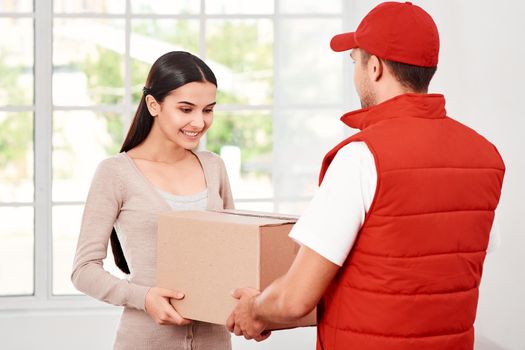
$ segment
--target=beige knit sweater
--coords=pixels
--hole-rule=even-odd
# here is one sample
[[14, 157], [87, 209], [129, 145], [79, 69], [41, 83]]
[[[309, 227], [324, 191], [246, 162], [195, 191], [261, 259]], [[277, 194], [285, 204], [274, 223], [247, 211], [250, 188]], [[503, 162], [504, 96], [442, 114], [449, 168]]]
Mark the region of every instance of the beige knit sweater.
[[[231, 349], [230, 335], [223, 326], [199, 322], [195, 322], [187, 326], [177, 326], [157, 325], [144, 311], [145, 296], [150, 287], [155, 285], [156, 246], [157, 219], [159, 214], [171, 210], [170, 206], [141, 172], [130, 157], [124, 152], [101, 162], [93, 178], [85, 206], [71, 279], [76, 288], [87, 295], [114, 305], [125, 306], [119, 325], [114, 349], [222, 349]], [[207, 208], [217, 210], [234, 206], [230, 187], [225, 167], [221, 158], [211, 152], [197, 152], [196, 154], [203, 168], [208, 190], [208, 199]], [[115, 226], [130, 270], [129, 278], [121, 279], [112, 275], [103, 268], [103, 259], [105, 259], [110, 235]]]

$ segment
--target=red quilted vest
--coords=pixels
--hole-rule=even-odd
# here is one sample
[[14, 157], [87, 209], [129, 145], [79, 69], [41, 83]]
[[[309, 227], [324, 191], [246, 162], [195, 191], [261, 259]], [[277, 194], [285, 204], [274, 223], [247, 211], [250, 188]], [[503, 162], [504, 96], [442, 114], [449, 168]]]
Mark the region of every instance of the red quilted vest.
[[327, 350], [445, 350], [473, 349], [474, 329], [479, 287], [495, 209], [499, 201], [505, 168], [499, 153], [491, 143], [471, 129], [446, 116], [445, 101], [443, 95], [419, 94], [404, 94], [370, 108], [348, 113], [341, 118], [343, 122], [362, 131], [339, 144], [325, 156], [320, 176], [321, 181], [330, 163], [340, 148], [353, 141], [365, 141], [373, 154], [378, 175], [376, 194], [353, 248], [343, 266], [319, 303], [317, 348]]

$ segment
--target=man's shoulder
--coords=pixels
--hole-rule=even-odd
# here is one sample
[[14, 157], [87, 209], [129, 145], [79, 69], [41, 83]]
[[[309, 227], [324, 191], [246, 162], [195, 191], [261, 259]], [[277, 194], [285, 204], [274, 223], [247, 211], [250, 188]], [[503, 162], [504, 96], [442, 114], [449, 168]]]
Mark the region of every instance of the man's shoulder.
[[359, 157], [357, 158], [366, 157], [372, 154], [366, 142], [364, 141], [352, 141], [341, 148], [337, 153], [336, 157]]

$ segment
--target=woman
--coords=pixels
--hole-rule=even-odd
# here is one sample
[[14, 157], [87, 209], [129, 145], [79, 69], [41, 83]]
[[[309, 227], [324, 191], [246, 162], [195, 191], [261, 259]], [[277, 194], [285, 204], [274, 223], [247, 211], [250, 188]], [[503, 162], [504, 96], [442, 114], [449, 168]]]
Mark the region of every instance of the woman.
[[[212, 152], [192, 152], [212, 123], [216, 96], [217, 84], [214, 74], [202, 60], [186, 52], [170, 52], [160, 57], [152, 66], [144, 88], [142, 97], [120, 153], [101, 162], [94, 176], [86, 202], [72, 274], [72, 282], [78, 290], [100, 300], [124, 307], [113, 349], [231, 349], [229, 332], [222, 326], [183, 319], [171, 305], [169, 299], [181, 299], [185, 296], [179, 292], [155, 287], [156, 244], [157, 219], [160, 213], [172, 210], [213, 209], [233, 208], [233, 201], [224, 162]], [[129, 279], [119, 279], [103, 269], [103, 262], [110, 239], [117, 267], [129, 275]]]

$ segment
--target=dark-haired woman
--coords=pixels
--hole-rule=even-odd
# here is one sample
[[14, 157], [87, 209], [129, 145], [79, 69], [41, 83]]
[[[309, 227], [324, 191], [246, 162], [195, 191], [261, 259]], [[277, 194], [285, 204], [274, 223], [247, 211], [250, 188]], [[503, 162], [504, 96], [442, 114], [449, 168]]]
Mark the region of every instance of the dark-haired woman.
[[[124, 307], [113, 349], [231, 349], [230, 334], [223, 326], [187, 320], [181, 317], [169, 302], [169, 298], [180, 299], [185, 296], [180, 292], [155, 287], [156, 242], [157, 217], [160, 213], [172, 210], [213, 209], [233, 208], [233, 201], [224, 162], [214, 153], [192, 151], [212, 123], [216, 97], [217, 83], [214, 74], [202, 60], [186, 52], [170, 52], [160, 57], [151, 67], [141, 100], [120, 153], [101, 162], [94, 176], [86, 202], [72, 274], [72, 281], [76, 288], [86, 294], [103, 301]], [[110, 241], [117, 266], [128, 275], [128, 279], [120, 279], [103, 270], [103, 262]]]

